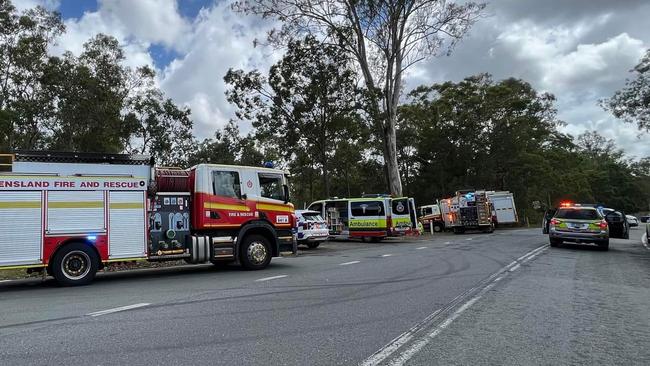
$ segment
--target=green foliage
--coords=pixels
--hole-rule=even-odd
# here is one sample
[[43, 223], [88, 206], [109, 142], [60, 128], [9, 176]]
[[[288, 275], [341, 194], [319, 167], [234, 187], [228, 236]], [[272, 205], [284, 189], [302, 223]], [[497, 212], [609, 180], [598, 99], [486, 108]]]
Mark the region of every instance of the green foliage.
[[609, 99], [602, 102], [603, 107], [610, 110], [617, 117], [628, 123], [636, 123], [639, 129], [650, 133], [650, 49], [649, 49], [634, 70], [637, 74], [635, 78], [627, 81], [625, 87], [617, 92]]
[[268, 79], [258, 71], [229, 70], [224, 79], [231, 87], [226, 94], [229, 101], [237, 106], [236, 116], [241, 121], [251, 122], [255, 130], [255, 136], [265, 151], [277, 151], [282, 163], [295, 172], [294, 180], [301, 183], [295, 196], [305, 201], [337, 194], [346, 195], [356, 191], [356, 183], [360, 179], [356, 167], [359, 162], [364, 160], [365, 144], [370, 140], [370, 130], [366, 125], [360, 108], [363, 98], [362, 91], [357, 87], [354, 73], [350, 68], [345, 53], [336, 47], [323, 44], [310, 37], [290, 42], [285, 56], [269, 70]]
[[123, 65], [124, 55], [122, 48], [115, 38], [99, 33], [84, 44], [83, 51], [78, 57], [69, 52], [60, 57], [48, 55], [48, 49], [65, 29], [59, 14], [39, 7], [18, 13], [8, 0], [0, 0], [0, 150], [5, 151], [20, 149], [44, 149], [74, 151], [147, 153], [151, 155], [161, 164], [185, 165], [194, 141], [189, 109], [178, 107], [155, 86], [155, 72], [147, 67], [133, 70]]
[[579, 136], [575, 143], [570, 136], [561, 133], [558, 129], [563, 123], [557, 120], [553, 95], [537, 93], [527, 82], [515, 79], [508, 79], [495, 83], [489, 75], [483, 74], [467, 78], [459, 83], [449, 82], [415, 89], [410, 95], [410, 103], [401, 107], [398, 135], [401, 147], [400, 160], [411, 166], [411, 176], [405, 177], [407, 192], [423, 204], [448, 195], [461, 188], [508, 190], [514, 193], [520, 212], [532, 219], [535, 215], [531, 209], [532, 201], [539, 201], [551, 206], [563, 199], [571, 199], [581, 202], [597, 202], [633, 212], [645, 209], [650, 201], [650, 194], [639, 189], [639, 181], [648, 181], [649, 177], [638, 169], [636, 177], [632, 168], [623, 161], [623, 152], [614, 148], [614, 143], [595, 132], [589, 132]]

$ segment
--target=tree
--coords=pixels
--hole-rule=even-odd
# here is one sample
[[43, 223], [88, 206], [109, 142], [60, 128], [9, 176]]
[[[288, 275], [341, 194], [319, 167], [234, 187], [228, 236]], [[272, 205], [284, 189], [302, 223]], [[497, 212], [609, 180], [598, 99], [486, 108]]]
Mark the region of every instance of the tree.
[[409, 67], [429, 57], [450, 52], [453, 46], [460, 40], [484, 9], [484, 5], [468, 2], [461, 5], [441, 0], [423, 0], [343, 1], [339, 0], [321, 1], [295, 0], [242, 0], [233, 4], [236, 10], [282, 21], [281, 29], [269, 33], [269, 41], [283, 45], [290, 39], [307, 34], [314, 35], [339, 48], [354, 60], [363, 77], [371, 102], [369, 110], [373, 118], [375, 130], [383, 144], [383, 152], [390, 192], [395, 195], [403, 195], [397, 156], [396, 123], [404, 73]]
[[68, 52], [62, 58], [54, 57], [50, 59], [48, 86], [52, 96], [57, 99], [49, 148], [56, 150], [106, 152], [115, 153], [124, 151], [137, 127], [133, 122], [125, 120], [123, 113], [130, 91], [128, 82], [131, 70], [121, 65], [124, 59], [123, 51], [115, 38], [99, 34], [84, 44], [84, 50], [78, 58]]
[[615, 117], [623, 119], [624, 122], [637, 124], [639, 130], [645, 130], [645, 132], [650, 132], [650, 48], [643, 57], [638, 65], [634, 69], [637, 75], [633, 80], [627, 80], [625, 87], [618, 91], [608, 100], [601, 101], [601, 105], [606, 109], [611, 111]]
[[193, 124], [190, 118], [190, 108], [178, 108], [171, 99], [165, 99], [163, 92], [155, 86], [154, 80], [155, 76], [155, 71], [148, 67], [141, 67], [134, 73], [131, 87], [132, 95], [126, 99], [126, 111], [125, 122], [133, 125], [133, 133], [125, 151], [131, 153], [148, 154], [152, 156], [158, 164], [184, 166], [188, 157], [187, 154], [194, 142], [192, 131]]
[[331, 195], [334, 167], [346, 163], [349, 157], [337, 153], [343, 144], [363, 144], [365, 127], [358, 111], [362, 96], [344, 53], [339, 48], [323, 44], [308, 36], [303, 40], [290, 42], [283, 58], [270, 68], [268, 80], [258, 71], [229, 70], [224, 79], [231, 87], [226, 93], [228, 100], [238, 107], [236, 114], [239, 119], [250, 122], [256, 129], [256, 135], [264, 144], [278, 146], [283, 158], [294, 170], [320, 176], [322, 180], [323, 194], [327, 197]]
[[264, 162], [265, 156], [261, 153], [256, 141], [250, 134], [246, 136], [241, 136], [239, 129], [236, 123], [230, 121], [224, 128], [216, 131], [214, 137], [205, 139], [199, 143], [194, 142], [194, 146], [189, 155], [189, 166], [201, 163], [224, 164], [236, 164], [254, 166], [261, 166]]
[[64, 26], [58, 13], [50, 12], [39, 6], [19, 14], [9, 0], [0, 0], [0, 146], [2, 150], [31, 149], [43, 146], [45, 123], [52, 112], [54, 100], [43, 88], [43, 79], [47, 71], [48, 47], [52, 45], [56, 37], [64, 31]]

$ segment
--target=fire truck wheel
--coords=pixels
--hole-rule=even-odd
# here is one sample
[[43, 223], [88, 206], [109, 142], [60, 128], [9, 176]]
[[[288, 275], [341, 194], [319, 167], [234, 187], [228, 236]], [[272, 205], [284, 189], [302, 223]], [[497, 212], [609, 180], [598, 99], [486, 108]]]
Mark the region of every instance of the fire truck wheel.
[[267, 239], [260, 235], [249, 235], [244, 238], [240, 247], [240, 262], [245, 269], [256, 270], [265, 268], [270, 262], [272, 254], [270, 250], [270, 246]]
[[53, 258], [52, 263], [52, 274], [60, 285], [70, 286], [85, 285], [90, 283], [94, 278], [98, 269], [99, 261], [95, 252], [87, 245], [83, 243], [71, 243], [66, 245], [57, 252]]
[[440, 224], [434, 224], [433, 227], [433, 231], [436, 232], [442, 232], [443, 230], [443, 226]]

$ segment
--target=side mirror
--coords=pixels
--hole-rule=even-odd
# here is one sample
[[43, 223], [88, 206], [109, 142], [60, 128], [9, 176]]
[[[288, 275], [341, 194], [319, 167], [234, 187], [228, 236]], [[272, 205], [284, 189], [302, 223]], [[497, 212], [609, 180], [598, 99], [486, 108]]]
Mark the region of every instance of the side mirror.
[[247, 198], [247, 194], [245, 193], [241, 195], [241, 199], [246, 200]]
[[284, 201], [285, 204], [289, 202], [290, 201], [289, 192], [289, 188], [287, 184], [283, 185]]

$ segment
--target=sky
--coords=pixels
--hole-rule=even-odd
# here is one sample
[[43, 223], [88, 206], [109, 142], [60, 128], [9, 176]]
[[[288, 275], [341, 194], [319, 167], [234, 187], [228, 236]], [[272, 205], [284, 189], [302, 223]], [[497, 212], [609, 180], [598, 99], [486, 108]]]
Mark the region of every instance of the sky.
[[[477, 22], [451, 55], [430, 59], [413, 67], [405, 77], [406, 92], [419, 85], [447, 81], [458, 81], [468, 76], [484, 72], [492, 73], [494, 80], [515, 77], [529, 81], [537, 90], [555, 94], [558, 117], [566, 123], [562, 130], [575, 136], [587, 130], [594, 130], [611, 139], [632, 158], [650, 156], [650, 134], [642, 134], [633, 124], [624, 124], [598, 105], [598, 101], [610, 96], [624, 85], [625, 79], [635, 76], [630, 71], [638, 62], [646, 49], [650, 48], [650, 0], [488, 0], [485, 16]], [[281, 56], [281, 51], [254, 44], [254, 40], [263, 40], [272, 23], [230, 11], [230, 0], [13, 0], [19, 10], [41, 5], [61, 13], [67, 29], [52, 52], [68, 50], [79, 54], [85, 41], [100, 32], [116, 37], [125, 48], [126, 64], [135, 67], [146, 64], [156, 68], [160, 87], [177, 103], [191, 107], [197, 138], [209, 137], [233, 117], [234, 109], [225, 99], [223, 77], [229, 68], [257, 69], [265, 70]]]

